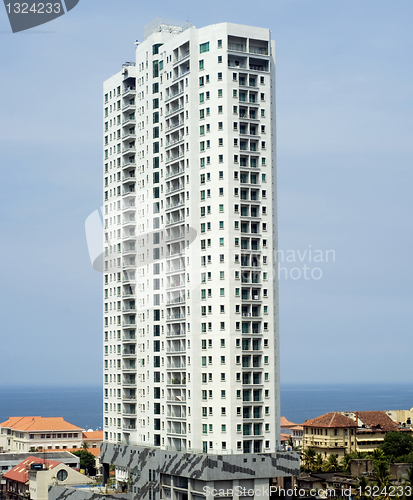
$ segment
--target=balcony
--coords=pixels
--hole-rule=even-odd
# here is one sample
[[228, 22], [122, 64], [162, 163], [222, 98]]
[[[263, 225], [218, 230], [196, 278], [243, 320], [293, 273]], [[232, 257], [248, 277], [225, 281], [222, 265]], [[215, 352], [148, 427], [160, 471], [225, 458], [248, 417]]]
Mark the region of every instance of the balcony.
[[177, 64], [185, 59], [190, 56], [190, 52], [189, 50], [179, 56], [178, 57], [178, 58], [173, 61], [173, 65]]
[[178, 96], [182, 94], [183, 94], [184, 90], [182, 89], [168, 95], [165, 99], [165, 103]]
[[130, 86], [126, 88], [125, 89], [123, 92], [122, 97], [125, 98], [129, 96], [131, 96], [131, 97], [136, 95], [136, 88], [132, 86]]
[[242, 44], [234, 43], [228, 43], [228, 49], [229, 51], [246, 52], [246, 45]]
[[174, 114], [175, 113], [180, 111], [184, 109], [184, 107], [185, 106], [181, 105], [169, 110], [165, 113], [165, 117], [168, 117]]

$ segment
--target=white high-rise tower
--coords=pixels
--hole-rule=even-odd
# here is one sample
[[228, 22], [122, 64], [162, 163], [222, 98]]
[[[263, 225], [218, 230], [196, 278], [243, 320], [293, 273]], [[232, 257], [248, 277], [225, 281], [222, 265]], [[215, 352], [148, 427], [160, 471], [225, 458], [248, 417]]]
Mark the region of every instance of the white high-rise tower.
[[143, 43], [136, 42], [136, 62], [124, 63], [122, 70], [104, 83], [104, 434], [106, 458], [116, 449], [116, 445], [198, 454], [240, 456], [275, 454], [279, 447], [279, 382], [278, 283], [274, 260], [277, 248], [274, 47], [267, 29], [224, 23], [199, 29], [158, 20], [145, 28]]

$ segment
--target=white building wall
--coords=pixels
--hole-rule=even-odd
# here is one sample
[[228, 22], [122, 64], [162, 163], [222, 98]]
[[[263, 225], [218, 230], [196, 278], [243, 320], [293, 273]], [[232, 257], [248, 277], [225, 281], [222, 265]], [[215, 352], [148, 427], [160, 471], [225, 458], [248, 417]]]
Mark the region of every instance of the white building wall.
[[198, 29], [163, 28], [136, 46], [136, 65], [130, 65], [104, 83], [104, 321], [104, 420], [105, 440], [110, 442], [143, 443], [167, 448], [227, 452], [274, 451], [278, 445], [279, 422], [278, 283], [273, 271], [273, 252], [277, 247], [275, 149], [274, 51], [268, 30], [225, 23]]

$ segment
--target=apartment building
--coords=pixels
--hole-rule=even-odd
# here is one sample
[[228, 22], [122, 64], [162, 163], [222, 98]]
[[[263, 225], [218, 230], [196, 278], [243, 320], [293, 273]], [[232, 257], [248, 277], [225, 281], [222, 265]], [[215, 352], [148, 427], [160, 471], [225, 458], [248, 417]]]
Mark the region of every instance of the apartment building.
[[[155, 472], [165, 458], [180, 460], [184, 457], [222, 456], [234, 466], [248, 462], [257, 475], [275, 476], [274, 458], [280, 446], [278, 304], [278, 280], [273, 268], [277, 239], [275, 140], [275, 73], [274, 46], [268, 29], [224, 23], [197, 29], [191, 26], [157, 20], [144, 28], [143, 42], [136, 41], [136, 61], [124, 63], [121, 70], [103, 84], [104, 255], [103, 305], [104, 309], [104, 436], [102, 461], [128, 468], [132, 462], [119, 463], [118, 449], [152, 450], [154, 462], [149, 481], [155, 481]], [[298, 459], [293, 453], [281, 476], [298, 466]]]

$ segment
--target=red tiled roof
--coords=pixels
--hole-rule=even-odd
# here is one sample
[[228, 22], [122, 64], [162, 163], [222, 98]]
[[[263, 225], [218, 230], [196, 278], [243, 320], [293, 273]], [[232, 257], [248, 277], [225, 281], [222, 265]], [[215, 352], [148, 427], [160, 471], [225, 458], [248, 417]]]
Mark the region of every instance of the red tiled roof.
[[67, 422], [61, 417], [41, 417], [38, 416], [34, 417], [10, 417], [7, 421], [0, 423], [1, 427], [11, 428], [15, 430], [28, 432], [41, 431], [84, 431], [80, 428]]
[[90, 440], [103, 441], [103, 431], [87, 431], [82, 433], [82, 436], [84, 440]]
[[39, 457], [30, 456], [25, 460], [20, 463], [12, 469], [3, 475], [3, 478], [22, 483], [24, 484], [28, 482], [28, 477], [27, 466], [29, 466], [33, 463], [44, 463], [51, 469], [52, 469], [61, 463], [57, 461], [45, 460]]
[[367, 427], [373, 430], [381, 430], [386, 432], [391, 431], [398, 431], [398, 427], [396, 423], [383, 411], [360, 411], [362, 412], [357, 412], [359, 421], [359, 428], [363, 424]]
[[306, 420], [302, 425], [305, 427], [319, 427], [336, 428], [340, 428], [357, 427], [355, 421], [350, 418], [343, 415], [337, 412], [330, 412], [320, 416], [313, 419]]
[[291, 426], [296, 426], [298, 425], [286, 419], [286, 417], [281, 416], [280, 421], [281, 428], [291, 428]]
[[289, 440], [291, 436], [290, 434], [281, 433], [280, 436], [281, 436], [280, 438], [281, 442], [285, 442]]

